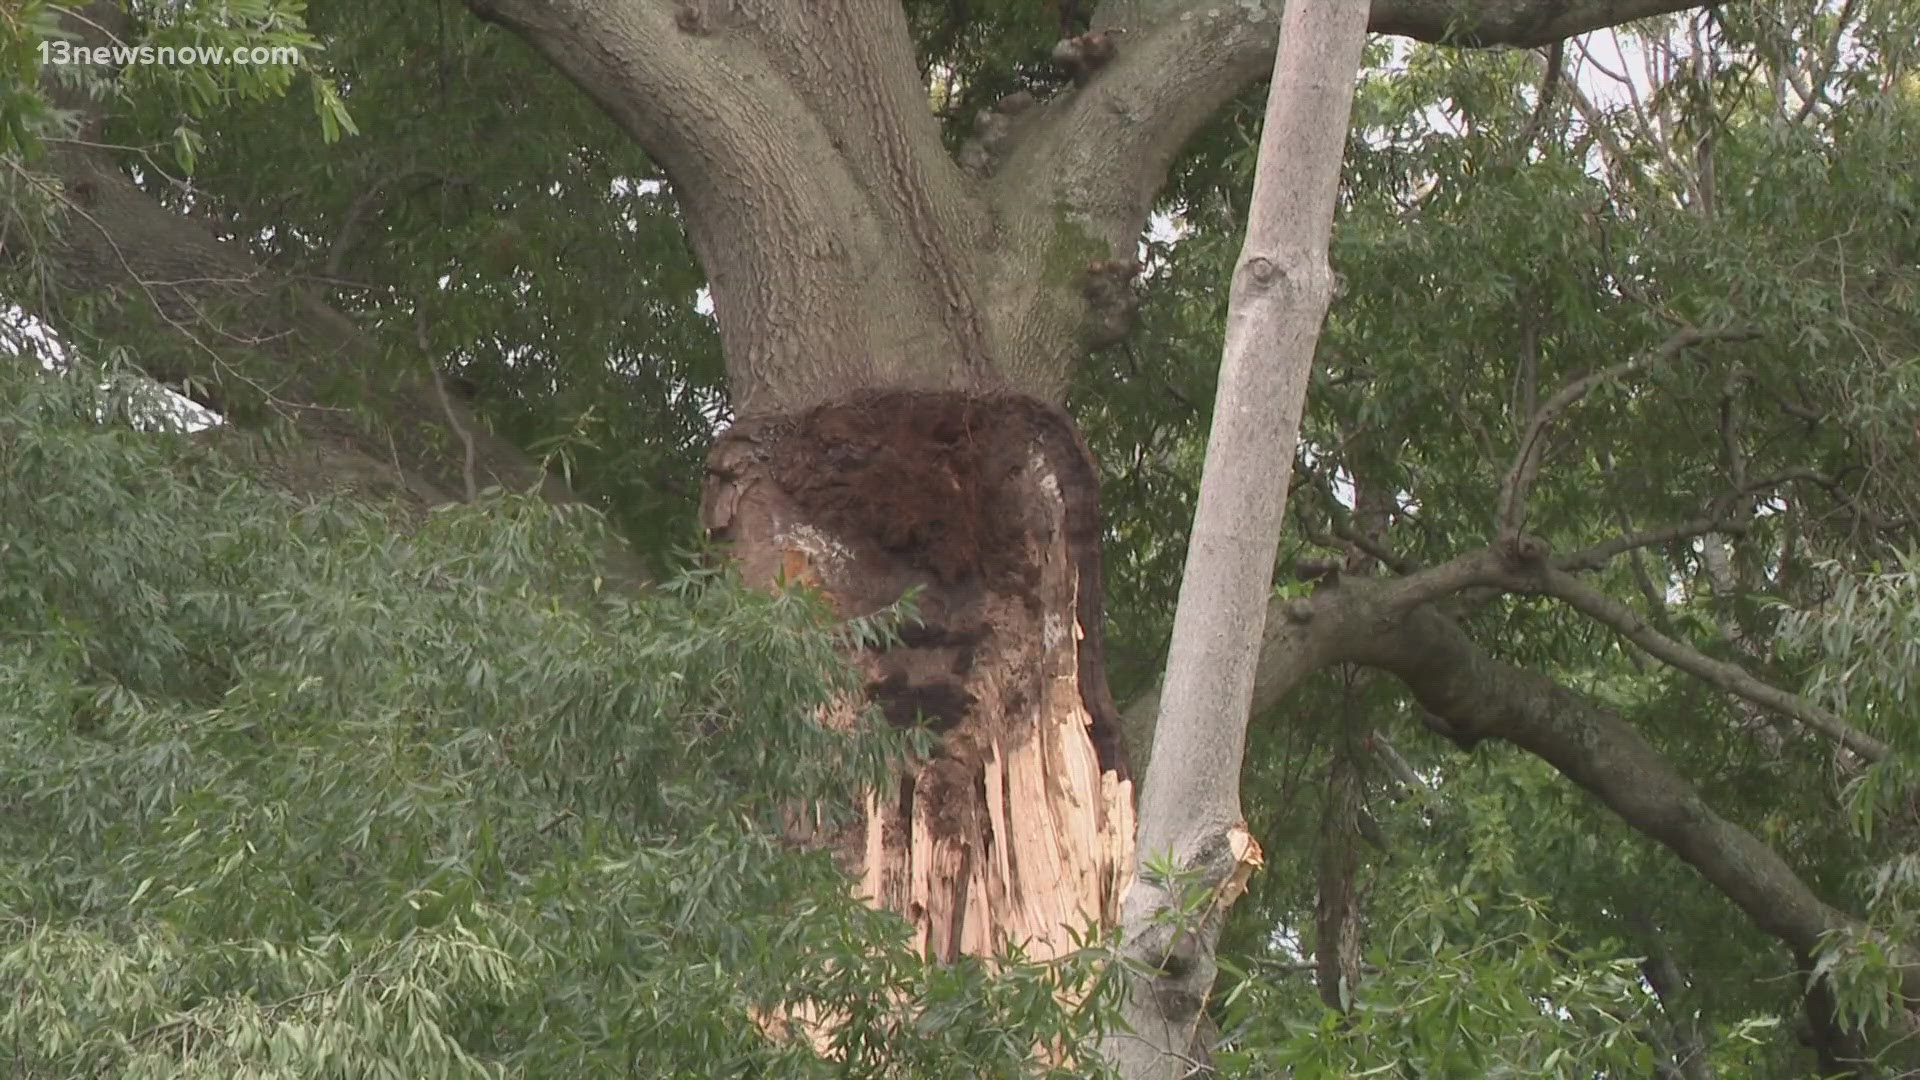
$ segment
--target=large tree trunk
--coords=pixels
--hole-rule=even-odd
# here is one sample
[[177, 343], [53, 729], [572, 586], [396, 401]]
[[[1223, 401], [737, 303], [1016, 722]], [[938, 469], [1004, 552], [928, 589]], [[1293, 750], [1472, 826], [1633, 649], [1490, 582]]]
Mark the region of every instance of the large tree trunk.
[[[923, 716], [944, 733], [937, 752], [870, 800], [864, 825], [836, 842], [867, 895], [907, 916], [931, 954], [985, 953], [1010, 937], [1038, 956], [1058, 954], [1081, 922], [1110, 922], [1132, 862], [1130, 784], [1101, 673], [1096, 475], [1061, 403], [1073, 363], [1126, 329], [1136, 245], [1156, 192], [1185, 140], [1226, 101], [1273, 68], [1277, 4], [1196, 6], [1184, 0], [1115, 0], [1095, 12], [1093, 32], [1125, 30], [1112, 62], [1040, 103], [981, 117], [995, 131], [963, 169], [944, 149], [898, 0], [467, 0], [473, 11], [516, 32], [548, 57], [637, 139], [669, 176], [711, 285], [738, 422], [711, 453], [704, 518], [753, 579], [808, 578], [855, 615], [919, 588], [923, 621], [891, 652], [860, 657], [876, 702], [903, 722]], [[1689, 0], [1499, 0], [1463, 17], [1458, 5], [1386, 0], [1371, 7], [1375, 22], [1415, 36], [1509, 43], [1540, 41], [1641, 14], [1690, 6]], [[1230, 768], [1207, 787], [1236, 783]]]
[[916, 590], [919, 616], [896, 647], [859, 656], [873, 701], [901, 724], [925, 720], [941, 734], [932, 757], [905, 765], [892, 790], [873, 792], [860, 825], [831, 840], [866, 895], [907, 917], [927, 953], [989, 955], [1011, 939], [1036, 958], [1061, 954], [1082, 930], [1112, 923], [1131, 860], [1132, 792], [1101, 660], [1098, 474], [1062, 403], [1071, 360], [1130, 311], [1132, 253], [1152, 187], [1127, 192], [1067, 226], [1057, 219], [1076, 176], [1100, 171], [1090, 162], [1019, 153], [1037, 129], [1076, 121], [1074, 143], [1124, 127], [1072, 91], [1028, 111], [993, 176], [964, 172], [943, 149], [898, 0], [793, 5], [473, 1], [476, 12], [510, 26], [544, 51], [639, 139], [670, 176], [712, 288], [738, 421], [713, 447], [702, 515], [751, 581], [809, 580], [850, 616], [873, 612]]

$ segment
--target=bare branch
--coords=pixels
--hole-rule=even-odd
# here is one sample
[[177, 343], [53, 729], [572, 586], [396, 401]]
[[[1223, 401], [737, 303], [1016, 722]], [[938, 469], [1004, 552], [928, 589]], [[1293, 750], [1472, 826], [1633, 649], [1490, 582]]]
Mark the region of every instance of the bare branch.
[[[1857, 927], [1855, 920], [1821, 900], [1778, 854], [1750, 832], [1718, 815], [1685, 778], [1625, 719], [1538, 673], [1491, 657], [1452, 620], [1429, 607], [1413, 607], [1397, 618], [1389, 614], [1403, 602], [1409, 580], [1353, 579], [1303, 600], [1276, 600], [1270, 607], [1256, 682], [1255, 711], [1268, 709], [1310, 673], [1332, 663], [1355, 662], [1390, 672], [1409, 687], [1425, 711], [1464, 743], [1490, 738], [1504, 740], [1541, 758], [1608, 806], [1628, 824], [1669, 849], [1737, 905], [1757, 927], [1801, 951], [1815, 950], [1828, 933]], [[1488, 571], [1500, 566], [1492, 552], [1480, 552], [1421, 574], [1466, 578], [1476, 557]], [[1909, 1000], [1920, 999], [1920, 965], [1904, 964], [1904, 991]], [[1151, 715], [1157, 697], [1150, 695], [1130, 708], [1129, 716]]]
[[1545, 70], [1534, 109], [1525, 128], [1516, 140], [1517, 153], [1523, 157], [1543, 128], [1552, 107], [1556, 90], [1562, 78], [1564, 63], [1565, 41], [1561, 39], [1551, 43], [1545, 63]]
[[1826, 99], [1825, 91], [1838, 69], [1841, 57], [1841, 47], [1847, 31], [1853, 23], [1858, 0], [1845, 0], [1836, 19], [1834, 27], [1824, 49], [1821, 71], [1805, 85], [1796, 82], [1795, 90], [1804, 99], [1793, 120], [1796, 125], [1804, 121], [1819, 104]]
[[1712, 658], [1663, 634], [1625, 606], [1553, 565], [1540, 541], [1521, 536], [1480, 551], [1471, 552], [1427, 570], [1380, 584], [1374, 592], [1377, 616], [1382, 626], [1412, 617], [1421, 606], [1478, 585], [1550, 595], [1612, 629], [1653, 656], [1720, 689], [1791, 718], [1824, 735], [1866, 761], [1878, 761], [1888, 753], [1887, 745], [1855, 729], [1841, 716], [1762, 681], [1740, 666]]
[[[1554, 556], [1549, 563], [1556, 569], [1575, 572], [1600, 569], [1618, 555], [1661, 544], [1717, 532], [1733, 535], [1744, 535], [1751, 525], [1749, 500], [1790, 481], [1805, 480], [1831, 485], [1831, 480], [1806, 469], [1796, 469], [1741, 483], [1735, 490], [1717, 499], [1707, 513], [1685, 522], [1639, 532], [1628, 532], [1578, 551]], [[1620, 522], [1623, 529], [1628, 526], [1623, 516]], [[1745, 469], [1737, 470], [1744, 476]]]
[[[1631, 160], [1604, 113], [1582, 90], [1577, 77], [1566, 82], [1565, 89], [1571, 103], [1586, 125], [1587, 129], [1600, 144], [1604, 162], [1611, 169], [1622, 169]], [[1592, 64], [1589, 58], [1585, 63]]]
[[[1182, 147], [1225, 104], [1269, 73], [1277, 41], [1281, 0], [1202, 5], [1188, 0], [1104, 0], [1093, 19], [1093, 32], [1124, 31], [1110, 60], [1083, 84], [1054, 98], [1021, 122], [1020, 130], [992, 175], [989, 194], [1012, 248], [988, 272], [1013, 294], [997, 298], [1015, 325], [1078, 324], [1080, 316], [1071, 299], [1023, 282], [1026, 268], [1047, 264], [1047, 244], [1056, 231], [1058, 207], [1067, 207], [1077, 229], [1121, 257], [1131, 257], [1155, 195]], [[1373, 0], [1369, 15], [1371, 31], [1460, 46], [1541, 46], [1603, 26], [1702, 5], [1700, 0]], [[1046, 342], [1041, 353], [1064, 348], [1066, 343]]]
[[1400, 35], [1432, 43], [1470, 47], [1504, 46], [1539, 47], [1583, 33], [1653, 16], [1710, 5], [1714, 0], [1485, 0], [1467, 4], [1457, 0], [1374, 0], [1369, 28], [1377, 33]]
[[1736, 524], [1724, 516], [1710, 515], [1665, 527], [1621, 535], [1580, 550], [1552, 558], [1552, 565], [1557, 569], [1568, 571], [1586, 571], [1600, 569], [1618, 555], [1655, 545], [1691, 538], [1713, 532], [1728, 531]]
[[1329, 532], [1324, 532], [1303, 520], [1296, 519], [1306, 539], [1317, 547], [1349, 554], [1354, 548], [1397, 574], [1406, 575], [1419, 570], [1419, 564], [1401, 555], [1377, 539], [1361, 532], [1324, 484], [1325, 477], [1317, 470], [1302, 470], [1302, 484], [1296, 485], [1296, 490], [1312, 484], [1327, 501], [1330, 517]]

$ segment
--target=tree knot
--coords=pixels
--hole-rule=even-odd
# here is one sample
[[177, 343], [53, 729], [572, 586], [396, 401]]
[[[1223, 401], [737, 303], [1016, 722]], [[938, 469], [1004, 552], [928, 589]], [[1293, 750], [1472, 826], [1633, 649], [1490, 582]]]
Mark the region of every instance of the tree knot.
[[1051, 54], [1053, 61], [1070, 75], [1077, 86], [1084, 86], [1098, 70], [1110, 62], [1116, 53], [1117, 37], [1125, 32], [1123, 28], [1115, 28], [1079, 34], [1062, 39], [1055, 44]]
[[1500, 543], [1497, 550], [1498, 557], [1507, 569], [1514, 570], [1536, 571], [1542, 569], [1551, 553], [1551, 546], [1545, 539], [1536, 536], [1518, 535], [1507, 538]]

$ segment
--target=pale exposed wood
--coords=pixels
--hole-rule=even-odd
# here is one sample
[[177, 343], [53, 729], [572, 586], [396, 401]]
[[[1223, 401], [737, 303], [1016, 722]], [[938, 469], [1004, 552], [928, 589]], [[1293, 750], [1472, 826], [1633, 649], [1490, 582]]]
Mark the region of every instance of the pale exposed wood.
[[[991, 955], [1009, 940], [1034, 959], [1053, 959], [1072, 948], [1072, 934], [1113, 922], [1132, 867], [1133, 782], [1101, 767], [1087, 732], [1089, 721], [1071, 658], [1063, 650], [1047, 694], [1031, 711], [1031, 739], [990, 741], [980, 772], [984, 821], [957, 835], [930, 826], [935, 808], [923, 805], [925, 766], [916, 771], [914, 801], [906, 812], [870, 794], [860, 847], [864, 854], [860, 894], [906, 915], [914, 925], [918, 946], [930, 955]], [[884, 840], [910, 828], [904, 851]], [[986, 847], [986, 856], [977, 855], [974, 844]]]

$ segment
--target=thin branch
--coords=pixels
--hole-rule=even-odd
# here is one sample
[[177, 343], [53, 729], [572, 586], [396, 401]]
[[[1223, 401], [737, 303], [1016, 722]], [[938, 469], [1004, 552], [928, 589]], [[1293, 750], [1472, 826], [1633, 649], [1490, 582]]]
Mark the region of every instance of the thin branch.
[[[1674, 150], [1664, 122], [1653, 116], [1649, 102], [1642, 101], [1637, 78], [1626, 77], [1619, 80], [1626, 92], [1629, 113], [1633, 118], [1643, 139], [1657, 151], [1672, 176], [1685, 187], [1693, 205], [1697, 206], [1699, 191], [1693, 175], [1682, 166]], [[1667, 82], [1653, 68], [1666, 44], [1664, 38], [1648, 39], [1643, 55], [1642, 69], [1649, 83], [1657, 87]], [[1618, 29], [1614, 28], [1610, 34], [1615, 51], [1624, 61], [1628, 53], [1620, 39]]]
[[1560, 415], [1599, 385], [1628, 376], [1671, 358], [1687, 348], [1709, 342], [1751, 339], [1759, 335], [1751, 330], [1704, 331], [1692, 328], [1684, 328], [1673, 333], [1653, 351], [1586, 375], [1566, 385], [1537, 409], [1522, 437], [1520, 448], [1503, 482], [1499, 499], [1499, 532], [1502, 537], [1517, 536], [1524, 521], [1526, 502], [1540, 467], [1546, 430]]
[[[1603, 160], [1617, 170], [1625, 168], [1630, 160], [1625, 149], [1601, 109], [1581, 90], [1577, 78], [1567, 82], [1565, 88], [1568, 97], [1575, 110], [1579, 113], [1588, 130], [1600, 144]], [[1592, 63], [1591, 58], [1586, 56], [1586, 63]], [[1596, 63], [1593, 67], [1602, 67]]]
[[476, 466], [477, 451], [474, 438], [467, 424], [461, 419], [447, 390], [445, 377], [434, 363], [432, 346], [428, 332], [424, 306], [416, 305], [414, 328], [417, 342], [444, 415], [463, 445], [463, 479], [465, 502], [474, 503], [478, 497]]
[[1738, 665], [1713, 658], [1667, 636], [1619, 602], [1552, 565], [1543, 542], [1531, 537], [1517, 537], [1382, 585], [1377, 613], [1381, 625], [1402, 620], [1418, 607], [1476, 586], [1492, 586], [1510, 591], [1548, 594], [1608, 627], [1653, 656], [1720, 689], [1791, 718], [1824, 735], [1866, 761], [1880, 761], [1890, 750], [1884, 742], [1857, 730], [1837, 714], [1758, 679]]
[[1580, 550], [1554, 556], [1549, 562], [1556, 570], [1585, 571], [1600, 569], [1616, 556], [1648, 547], [1716, 532], [1742, 536], [1749, 528], [1749, 500], [1793, 480], [1809, 480], [1829, 484], [1831, 480], [1806, 469], [1796, 469], [1746, 482], [1717, 500], [1707, 513], [1685, 522], [1639, 532], [1625, 532], [1626, 522], [1622, 519], [1623, 534]]
[[1397, 574], [1406, 575], [1419, 569], [1418, 563], [1399, 554], [1375, 539], [1364, 535], [1347, 520], [1336, 519], [1332, 524], [1333, 533], [1337, 538], [1350, 544]]
[[1635, 533], [1626, 533], [1577, 551], [1553, 557], [1550, 564], [1555, 568], [1566, 571], [1588, 571], [1601, 569], [1618, 555], [1652, 546], [1695, 537], [1718, 531], [1728, 531], [1732, 523], [1725, 515], [1708, 515], [1681, 523]]
[[1845, 0], [1836, 19], [1835, 25], [1824, 50], [1824, 62], [1818, 76], [1803, 87], [1796, 82], [1795, 91], [1803, 97], [1803, 102], [1792, 121], [1797, 125], [1804, 121], [1816, 106], [1825, 99], [1825, 90], [1839, 66], [1842, 43], [1846, 29], [1852, 21], [1857, 5], [1857, 0]]
[[448, 179], [431, 170], [413, 167], [394, 170], [377, 179], [351, 203], [343, 217], [339, 231], [331, 245], [325, 264], [325, 277], [341, 278], [345, 258], [352, 248], [363, 220], [372, 207], [388, 189], [404, 181], [420, 176], [428, 176], [446, 183]]
[[1890, 750], [1885, 743], [1856, 729], [1837, 714], [1758, 679], [1739, 665], [1713, 658], [1664, 635], [1626, 607], [1564, 571], [1544, 567], [1533, 576], [1539, 589], [1608, 627], [1662, 661], [1723, 690], [1791, 718], [1823, 734], [1866, 761], [1880, 761]]
[[1518, 153], [1523, 157], [1543, 128], [1554, 100], [1556, 90], [1561, 81], [1564, 65], [1565, 39], [1553, 41], [1546, 58], [1546, 66], [1535, 107], [1526, 126], [1516, 141]]
[[1538, 407], [1539, 351], [1539, 338], [1540, 322], [1533, 299], [1530, 295], [1519, 306], [1521, 340], [1520, 345], [1520, 362], [1516, 367], [1510, 398], [1510, 409], [1516, 421], [1521, 417], [1531, 417]]

